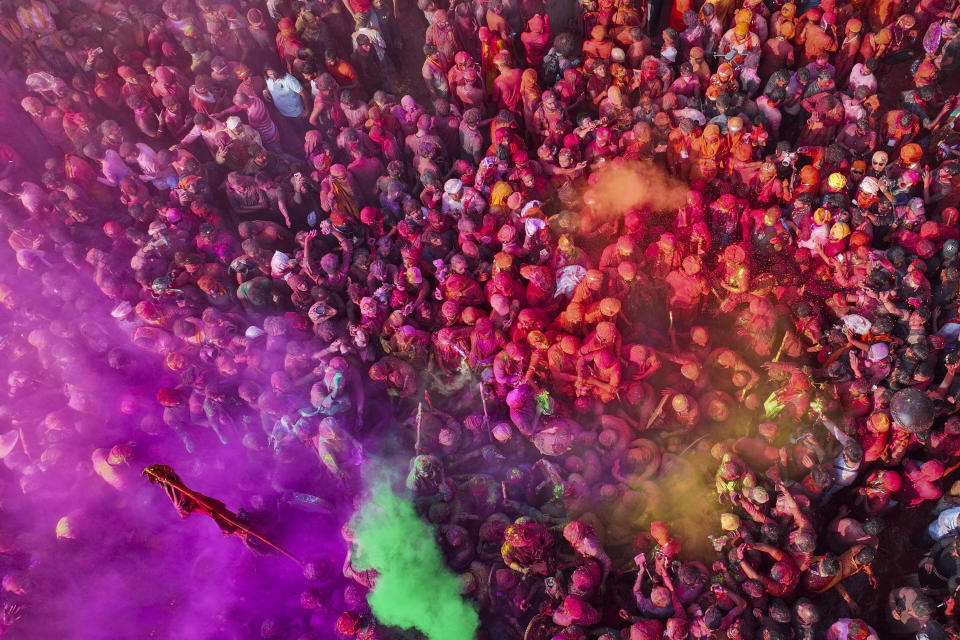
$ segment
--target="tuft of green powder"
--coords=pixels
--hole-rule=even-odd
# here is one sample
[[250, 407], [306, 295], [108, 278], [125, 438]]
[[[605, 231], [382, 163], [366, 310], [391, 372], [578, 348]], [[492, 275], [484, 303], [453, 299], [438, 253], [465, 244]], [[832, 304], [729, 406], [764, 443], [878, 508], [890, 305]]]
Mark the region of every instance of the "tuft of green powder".
[[370, 496], [354, 516], [352, 524], [357, 550], [353, 560], [356, 566], [363, 569], [375, 568], [379, 575], [368, 601], [376, 618], [384, 624], [408, 629], [415, 628], [425, 634], [429, 640], [474, 640], [479, 622], [477, 611], [460, 596], [461, 583], [445, 564], [443, 556], [435, 541], [431, 528], [417, 516], [411, 501], [395, 494], [388, 481], [379, 481], [371, 487]]

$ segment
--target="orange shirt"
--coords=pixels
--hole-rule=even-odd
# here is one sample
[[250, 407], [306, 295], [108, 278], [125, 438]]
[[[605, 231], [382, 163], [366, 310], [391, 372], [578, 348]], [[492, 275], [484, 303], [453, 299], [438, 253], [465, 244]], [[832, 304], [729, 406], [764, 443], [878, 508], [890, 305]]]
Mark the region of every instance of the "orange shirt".
[[335, 64], [324, 63], [327, 70], [341, 86], [351, 85], [357, 82], [358, 76], [353, 66], [344, 60], [340, 60]]

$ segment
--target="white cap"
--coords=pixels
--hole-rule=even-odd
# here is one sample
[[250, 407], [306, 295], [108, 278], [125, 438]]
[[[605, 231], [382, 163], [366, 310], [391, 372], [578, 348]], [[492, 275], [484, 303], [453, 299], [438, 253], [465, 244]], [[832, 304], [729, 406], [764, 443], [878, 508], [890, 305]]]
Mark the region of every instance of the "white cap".
[[546, 222], [539, 218], [530, 217], [525, 219], [524, 224], [525, 232], [527, 236], [533, 236], [539, 231], [546, 227]]
[[543, 205], [540, 201], [536, 200], [531, 200], [522, 207], [520, 213], [521, 217], [526, 217], [528, 212], [529, 211], [534, 208], [539, 208]]
[[128, 315], [133, 312], [133, 308], [131, 304], [127, 301], [122, 301], [115, 306], [111, 312], [112, 317], [119, 319], [124, 317]]
[[271, 259], [271, 270], [278, 275], [295, 264], [295, 262], [286, 254], [280, 251], [275, 251]]
[[231, 130], [237, 130], [241, 125], [241, 119], [236, 116], [229, 116], [226, 121], [226, 127]]
[[168, 225], [164, 222], [159, 220], [155, 220], [149, 224], [148, 229], [148, 235], [154, 235], [160, 233], [168, 229]]
[[879, 182], [874, 178], [869, 176], [864, 178], [859, 185], [859, 189], [865, 193], [872, 195], [877, 194], [880, 188]]
[[447, 180], [444, 186], [444, 191], [448, 194], [454, 194], [459, 193], [462, 189], [463, 185], [461, 180], [456, 178], [451, 179]]
[[871, 361], [876, 362], [886, 357], [889, 353], [889, 348], [887, 344], [883, 342], [877, 342], [870, 345], [868, 352], [868, 357]]
[[857, 314], [848, 314], [841, 317], [841, 320], [846, 328], [860, 334], [864, 334], [868, 332], [872, 326], [872, 323], [866, 318]]

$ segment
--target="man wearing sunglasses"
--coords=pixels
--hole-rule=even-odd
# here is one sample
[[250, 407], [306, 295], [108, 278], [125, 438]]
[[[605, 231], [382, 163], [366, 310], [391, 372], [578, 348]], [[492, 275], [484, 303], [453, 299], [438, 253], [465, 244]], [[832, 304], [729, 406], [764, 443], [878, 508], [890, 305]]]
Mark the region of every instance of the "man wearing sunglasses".
[[874, 152], [871, 158], [870, 166], [867, 172], [867, 176], [878, 179], [886, 177], [885, 171], [888, 163], [889, 156], [885, 151], [881, 150]]

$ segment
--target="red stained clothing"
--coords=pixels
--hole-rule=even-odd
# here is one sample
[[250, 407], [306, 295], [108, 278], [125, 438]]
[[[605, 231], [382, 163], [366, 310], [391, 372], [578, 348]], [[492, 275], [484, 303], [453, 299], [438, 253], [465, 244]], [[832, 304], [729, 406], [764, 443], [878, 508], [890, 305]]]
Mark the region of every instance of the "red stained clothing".
[[526, 52], [526, 59], [529, 66], [534, 68], [539, 69], [550, 47], [551, 39], [551, 31], [549, 23], [549, 18], [545, 15], [535, 15], [527, 22], [527, 30], [522, 33], [520, 37]]
[[519, 113], [519, 104], [521, 96], [521, 82], [522, 70], [518, 69], [504, 69], [500, 74], [493, 82], [493, 87], [492, 98], [499, 108], [506, 109], [515, 113]]
[[938, 484], [943, 474], [943, 465], [938, 461], [933, 460], [921, 463], [908, 459], [903, 462], [905, 481], [898, 495], [898, 499], [902, 501], [907, 508], [915, 507], [927, 500], [936, 500], [943, 494]]
[[864, 424], [858, 431], [858, 440], [863, 450], [863, 460], [864, 464], [870, 463], [879, 460], [888, 447], [889, 439], [889, 430], [880, 432], [871, 429], [868, 424]]
[[786, 597], [794, 592], [799, 581], [800, 573], [792, 560], [784, 553], [782, 558], [778, 560], [779, 565], [784, 569], [785, 574], [782, 580], [775, 580], [768, 576], [761, 574], [760, 580], [763, 585], [766, 592], [772, 596], [777, 597]]

